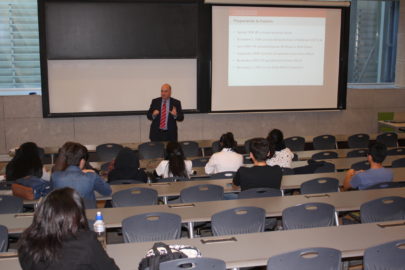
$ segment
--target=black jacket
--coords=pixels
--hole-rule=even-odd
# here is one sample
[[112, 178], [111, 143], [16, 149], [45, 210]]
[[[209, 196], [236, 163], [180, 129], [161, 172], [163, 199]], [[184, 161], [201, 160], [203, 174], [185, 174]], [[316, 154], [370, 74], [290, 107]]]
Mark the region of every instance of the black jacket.
[[72, 237], [63, 242], [62, 250], [60, 251], [61, 256], [60, 260], [49, 264], [47, 262], [35, 264], [27, 254], [19, 254], [19, 261], [23, 270], [45, 270], [43, 269], [52, 270], [115, 270], [119, 269], [113, 259], [109, 258], [107, 254], [98, 241], [94, 232], [88, 231], [84, 231], [78, 233], [76, 238]]

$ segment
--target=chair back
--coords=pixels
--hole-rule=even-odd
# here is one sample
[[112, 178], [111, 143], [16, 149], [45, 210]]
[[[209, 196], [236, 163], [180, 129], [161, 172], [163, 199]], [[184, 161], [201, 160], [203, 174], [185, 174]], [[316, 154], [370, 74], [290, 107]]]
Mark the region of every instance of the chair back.
[[320, 269], [337, 270], [341, 270], [341, 251], [335, 249], [329, 248], [307, 248], [285, 253], [271, 257], [268, 261], [267, 266], [267, 270], [289, 270], [293, 269], [308, 270]]
[[224, 190], [222, 186], [215, 185], [209, 184], [205, 184], [201, 185], [198, 185], [185, 188], [180, 192], [180, 198], [183, 203], [195, 202], [210, 201], [222, 200], [223, 198]]
[[215, 153], [220, 151], [220, 142], [218, 141], [214, 141], [212, 144], [212, 153]]
[[348, 152], [346, 156], [349, 157], [366, 157], [368, 153], [368, 150], [366, 149], [355, 149], [357, 150], [353, 150], [349, 152]]
[[332, 151], [321, 151], [323, 152], [316, 153], [312, 155], [312, 159], [316, 160], [329, 159], [333, 159], [338, 158], [338, 154], [336, 152]]
[[314, 173], [320, 173], [335, 172], [335, 165], [333, 163], [325, 162], [324, 163], [321, 167], [319, 167], [316, 169], [315, 169]]
[[6, 226], [0, 225], [0, 252], [6, 252], [8, 248], [8, 230]]
[[288, 230], [291, 229], [309, 228], [318, 227], [332, 226], [336, 225], [335, 218], [336, 218], [335, 213], [336, 214], [334, 206], [324, 203], [306, 203], [303, 204], [287, 208], [283, 210], [282, 215], [283, 227]]
[[153, 212], [133, 216], [126, 218], [122, 221], [122, 232], [125, 243], [132, 242], [159, 241], [169, 240], [176, 239], [180, 238], [181, 228], [181, 217], [175, 214], [159, 212]]
[[159, 270], [182, 270], [186, 269], [199, 270], [224, 270], [226, 269], [226, 265], [224, 261], [222, 260], [210, 258], [202, 257], [199, 257], [195, 258], [189, 258], [173, 260], [161, 263], [159, 266]]
[[250, 144], [252, 140], [253, 139], [249, 139], [245, 141], [244, 145], [245, 153], [248, 154], [250, 153]]
[[394, 220], [401, 220], [405, 219], [405, 198], [396, 196], [386, 196], [388, 197], [379, 198], [362, 204], [360, 208], [360, 214], [361, 222], [364, 223], [378, 222]]
[[387, 156], [398, 155], [405, 155], [405, 148], [393, 148], [395, 149], [391, 149], [387, 151]]
[[273, 197], [282, 196], [282, 191], [278, 189], [270, 188], [251, 188], [253, 189], [248, 189], [240, 192], [238, 195], [238, 199], [256, 198], [267, 197]]
[[44, 148], [40, 147], [38, 147], [38, 153], [41, 160], [44, 165], [45, 163], [45, 152]]
[[396, 133], [392, 132], [386, 132], [381, 134], [376, 137], [376, 141], [384, 144], [388, 147], [398, 147], [398, 137]]
[[96, 209], [97, 207], [97, 203], [95, 199], [87, 199], [83, 198], [83, 201], [85, 209]]
[[358, 170], [366, 170], [370, 169], [370, 163], [366, 160], [364, 161], [362, 161], [354, 163], [351, 165], [351, 169], [353, 169], [357, 171]]
[[193, 141], [181, 141], [183, 142], [179, 142], [183, 150], [184, 155], [186, 158], [189, 157], [195, 157], [200, 156], [199, 144], [197, 142]]
[[137, 188], [132, 188], [115, 192], [112, 196], [112, 203], [113, 207], [139, 206], [150, 205], [156, 205], [158, 200], [158, 194], [156, 190], [148, 188], [141, 188], [135, 187]]
[[322, 178], [318, 178], [306, 181], [307, 182], [302, 183], [300, 188], [301, 194], [314, 194], [321, 193], [338, 192], [339, 190], [339, 183], [338, 179], [329, 177], [326, 177]]
[[21, 213], [23, 210], [23, 199], [21, 199], [21, 198], [9, 195], [0, 195], [0, 214], [19, 213]]
[[405, 158], [402, 158], [392, 161], [392, 168], [398, 168], [405, 167]]
[[291, 137], [284, 139], [284, 142], [287, 148], [288, 147], [291, 151], [295, 152], [300, 151], [304, 151], [305, 147], [305, 138], [298, 136], [294, 136], [292, 137]]
[[363, 260], [364, 258], [364, 270], [376, 270], [399, 269], [404, 269], [405, 261], [405, 238], [390, 242], [365, 249]]
[[220, 179], [233, 178], [236, 173], [237, 172], [229, 171], [225, 171], [227, 172], [222, 172], [214, 174], [213, 173], [210, 177], [211, 180], [217, 179]]
[[146, 182], [140, 180], [126, 179], [120, 179], [118, 180], [114, 180], [109, 182], [110, 185], [120, 185], [137, 184], [141, 184]]
[[264, 209], [256, 207], [238, 207], [231, 209], [227, 210], [214, 214], [211, 218], [211, 223], [212, 231], [214, 236], [225, 235], [242, 234], [258, 232], [263, 232], [265, 223], [265, 213]]
[[197, 158], [192, 160], [192, 165], [193, 169], [195, 167], [205, 167], [206, 163], [207, 164], [209, 160], [210, 159], [205, 157], [203, 158]]
[[188, 181], [191, 179], [184, 177], [179, 177], [175, 176], [177, 177], [173, 177], [161, 178], [157, 179], [154, 181], [160, 183], [171, 182], [177, 182]]
[[161, 142], [147, 142], [140, 144], [138, 147], [139, 159], [149, 159], [160, 158], [164, 158], [164, 151], [165, 153], [164, 144]]
[[102, 162], [107, 162], [111, 161], [116, 158], [116, 157], [118, 153], [123, 147], [122, 145], [113, 143], [105, 143], [107, 144], [102, 144], [97, 146], [96, 149], [96, 153], [98, 157], [98, 160]]
[[348, 137], [348, 144], [349, 148], [368, 148], [369, 142], [369, 135], [367, 134], [361, 133], [359, 134], [355, 134]]
[[319, 135], [321, 136], [314, 137], [313, 140], [313, 146], [315, 150], [322, 150], [335, 149], [337, 148], [336, 144], [336, 140], [335, 136], [331, 135]]

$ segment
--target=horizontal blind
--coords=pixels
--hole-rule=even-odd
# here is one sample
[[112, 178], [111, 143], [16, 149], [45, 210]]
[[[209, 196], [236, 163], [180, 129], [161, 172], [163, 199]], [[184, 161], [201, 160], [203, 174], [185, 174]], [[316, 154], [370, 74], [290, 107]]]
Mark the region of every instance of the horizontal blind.
[[395, 79], [395, 67], [396, 47], [399, 5], [399, 0], [352, 0], [351, 35], [351, 57], [349, 57], [349, 83], [393, 83]]
[[10, 92], [10, 90], [27, 89], [39, 89], [41, 84], [40, 69], [39, 42], [37, 8], [37, 0], [0, 0], [0, 92]]

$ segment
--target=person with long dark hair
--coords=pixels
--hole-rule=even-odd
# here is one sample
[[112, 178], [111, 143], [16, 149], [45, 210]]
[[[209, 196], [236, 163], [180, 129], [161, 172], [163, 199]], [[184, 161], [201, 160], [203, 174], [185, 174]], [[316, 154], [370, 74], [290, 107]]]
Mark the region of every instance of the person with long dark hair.
[[7, 181], [12, 181], [29, 176], [32, 176], [40, 178], [43, 176], [43, 165], [41, 160], [40, 155], [39, 149], [35, 143], [31, 142], [24, 143], [16, 150], [15, 155], [11, 161], [7, 164], [5, 177]]
[[287, 147], [286, 146], [284, 142], [283, 133], [278, 129], [274, 129], [269, 132], [267, 139], [269, 143], [270, 147], [270, 157], [266, 162], [269, 166], [273, 166], [277, 165], [283, 168], [291, 168], [292, 162], [294, 155], [292, 151]]
[[185, 160], [184, 154], [182, 148], [180, 144], [176, 142], [168, 142], [166, 149], [166, 156], [165, 160], [161, 161], [155, 170], [156, 174], [162, 178], [173, 177], [182, 177], [189, 178], [192, 173], [192, 162], [189, 160]]
[[105, 182], [99, 175], [92, 171], [83, 171], [88, 153], [86, 147], [78, 143], [72, 142], [66, 142], [59, 151], [58, 157], [56, 162], [57, 166], [57, 170], [54, 170], [51, 176], [51, 182], [54, 189], [65, 187], [69, 187], [73, 188], [82, 196], [85, 201], [87, 207], [96, 208], [96, 201], [94, 191], [96, 191], [105, 196], [111, 195], [112, 190], [108, 183]]
[[227, 132], [220, 137], [219, 143], [221, 151], [213, 154], [210, 158], [208, 162], [205, 167], [206, 174], [213, 174], [228, 171], [232, 171], [236, 172], [243, 164], [243, 156], [235, 151], [237, 144], [232, 133], [231, 132]]
[[145, 172], [140, 168], [140, 163], [138, 158], [134, 151], [127, 147], [125, 147], [120, 150], [115, 159], [113, 163], [113, 168], [108, 174], [108, 182], [112, 182], [116, 180], [127, 180], [125, 179], [139, 180], [147, 183], [147, 176]]
[[89, 269], [112, 270], [119, 269], [116, 265], [113, 259], [109, 258], [102, 246], [98, 241], [95, 233], [89, 230], [88, 222], [85, 214], [83, 201], [78, 193], [73, 188], [61, 188], [53, 191], [41, 202], [35, 212], [32, 224], [24, 231], [19, 241], [18, 254], [20, 264], [23, 270], [35, 270], [40, 269], [55, 270], [64, 270]]

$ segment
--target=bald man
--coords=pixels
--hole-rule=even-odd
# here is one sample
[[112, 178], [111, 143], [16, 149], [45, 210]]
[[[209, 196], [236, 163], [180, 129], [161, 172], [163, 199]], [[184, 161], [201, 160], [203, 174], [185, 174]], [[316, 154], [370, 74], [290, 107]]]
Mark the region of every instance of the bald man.
[[171, 97], [171, 87], [168, 83], [161, 85], [161, 97], [152, 100], [149, 110], [147, 114], [147, 118], [152, 121], [150, 128], [150, 133], [149, 137], [151, 141], [177, 141], [178, 136], [177, 133], [177, 121], [183, 121], [184, 117], [180, 101]]

